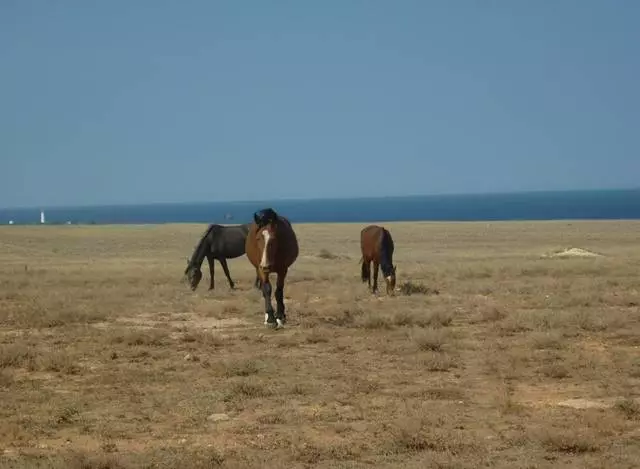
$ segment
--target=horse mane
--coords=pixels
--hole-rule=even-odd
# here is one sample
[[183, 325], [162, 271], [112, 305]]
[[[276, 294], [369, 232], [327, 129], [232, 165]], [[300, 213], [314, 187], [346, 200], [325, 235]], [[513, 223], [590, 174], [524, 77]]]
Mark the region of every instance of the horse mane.
[[391, 275], [393, 270], [392, 259], [392, 253], [389, 248], [393, 245], [393, 242], [389, 232], [383, 228], [382, 233], [380, 240], [380, 264], [382, 272], [386, 276]]
[[210, 224], [201, 237], [193, 252], [185, 272], [191, 267], [195, 266], [199, 261], [200, 265], [204, 259], [205, 255], [203, 255], [204, 250], [209, 243], [210, 242], [209, 237], [210, 233], [220, 227], [220, 225], [214, 224]]
[[268, 207], [255, 212], [254, 213], [253, 218], [256, 225], [260, 228], [264, 226], [275, 221], [276, 222], [282, 218], [272, 209], [273, 208]]

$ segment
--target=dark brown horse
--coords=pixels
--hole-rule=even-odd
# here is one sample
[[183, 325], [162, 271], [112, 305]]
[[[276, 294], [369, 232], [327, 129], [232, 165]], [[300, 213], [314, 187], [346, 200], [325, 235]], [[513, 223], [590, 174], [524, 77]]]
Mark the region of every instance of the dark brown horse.
[[[374, 294], [377, 290], [377, 283], [379, 268], [380, 267], [386, 282], [386, 290], [388, 295], [393, 295], [396, 282], [396, 267], [393, 263], [394, 242], [388, 230], [380, 226], [374, 225], [370, 225], [361, 230], [361, 245], [362, 259], [361, 276], [362, 282], [368, 282], [369, 287]], [[373, 261], [373, 287], [371, 287], [371, 270], [370, 265]]]
[[[284, 298], [284, 285], [288, 270], [298, 257], [299, 249], [296, 235], [288, 219], [279, 215], [272, 208], [266, 208], [254, 213], [254, 221], [251, 225], [246, 240], [246, 253], [249, 260], [256, 269], [257, 276], [259, 276], [265, 304], [265, 325], [278, 328], [283, 326], [286, 321]], [[275, 316], [271, 300], [272, 288], [269, 279], [270, 273], [275, 273], [277, 277], [275, 293], [276, 305]]]

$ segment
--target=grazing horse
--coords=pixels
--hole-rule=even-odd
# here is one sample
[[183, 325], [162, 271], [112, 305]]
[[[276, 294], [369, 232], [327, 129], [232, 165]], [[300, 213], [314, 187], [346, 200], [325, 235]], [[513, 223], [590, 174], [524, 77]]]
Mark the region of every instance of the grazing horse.
[[[254, 267], [261, 282], [261, 287], [265, 303], [265, 326], [277, 328], [283, 327], [286, 319], [284, 300], [284, 285], [288, 270], [298, 257], [299, 249], [296, 235], [288, 219], [279, 215], [271, 208], [266, 208], [254, 213], [254, 221], [251, 225], [246, 241], [246, 253], [249, 260]], [[277, 277], [275, 293], [276, 305], [275, 316], [271, 300], [272, 287], [269, 279], [270, 273], [276, 273]]]
[[[393, 265], [394, 242], [388, 230], [383, 227], [375, 225], [370, 225], [361, 230], [361, 245], [362, 259], [361, 276], [362, 282], [367, 282], [372, 293], [377, 292], [377, 284], [379, 268], [380, 267], [386, 282], [386, 290], [388, 295], [393, 295], [396, 281], [396, 266]], [[371, 289], [371, 276], [370, 263], [373, 262], [373, 286]]]
[[202, 277], [202, 273], [200, 269], [205, 257], [207, 258], [210, 272], [210, 283], [209, 290], [214, 289], [214, 260], [218, 259], [222, 267], [231, 289], [235, 289], [235, 284], [231, 278], [226, 260], [236, 258], [245, 254], [245, 242], [249, 229], [249, 224], [226, 226], [215, 224], [211, 224], [205, 232], [198, 244], [195, 248], [191, 258], [187, 260], [187, 266], [185, 271], [192, 290], [196, 289]]

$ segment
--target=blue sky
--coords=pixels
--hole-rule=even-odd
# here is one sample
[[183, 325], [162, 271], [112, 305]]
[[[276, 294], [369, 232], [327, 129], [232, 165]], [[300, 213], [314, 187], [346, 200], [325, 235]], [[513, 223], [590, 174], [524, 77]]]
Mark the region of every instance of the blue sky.
[[431, 0], [216, 1], [212, 0], [61, 1], [3, 0], [0, 5], [0, 206], [37, 206], [398, 195], [637, 187], [640, 170], [640, 53], [640, 2], [632, 0], [495, 1]]

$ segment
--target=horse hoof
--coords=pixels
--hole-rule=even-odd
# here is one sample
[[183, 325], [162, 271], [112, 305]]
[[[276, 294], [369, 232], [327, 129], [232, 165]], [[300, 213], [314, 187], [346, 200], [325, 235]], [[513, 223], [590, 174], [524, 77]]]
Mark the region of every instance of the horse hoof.
[[265, 322], [265, 327], [269, 329], [276, 329], [278, 327], [276, 323], [269, 322]]
[[274, 316], [269, 314], [270, 313], [265, 313], [265, 316], [264, 325], [269, 328], [273, 328], [277, 327], [277, 324], [275, 319]]
[[283, 328], [284, 326], [285, 321], [282, 319], [278, 318], [277, 320], [276, 318], [276, 324], [277, 322], [276, 328]]

